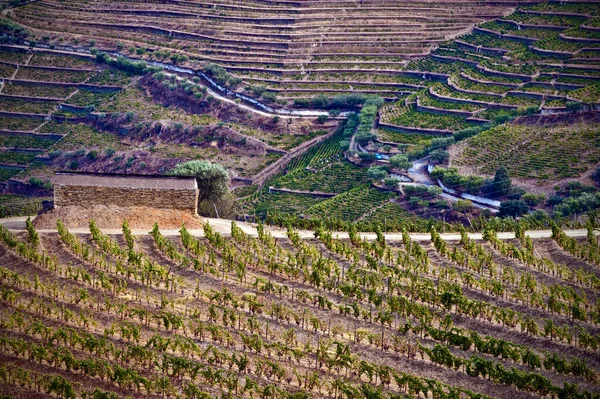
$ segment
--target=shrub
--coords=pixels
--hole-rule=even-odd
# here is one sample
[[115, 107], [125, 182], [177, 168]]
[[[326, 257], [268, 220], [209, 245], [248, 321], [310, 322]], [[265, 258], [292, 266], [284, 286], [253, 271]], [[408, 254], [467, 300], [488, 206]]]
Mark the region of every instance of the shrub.
[[444, 150], [439, 149], [430, 153], [430, 159], [434, 162], [438, 163], [442, 163], [446, 162], [449, 158], [449, 154], [448, 152]]
[[29, 178], [29, 184], [35, 188], [40, 188], [44, 187], [44, 189], [47, 185], [47, 182], [44, 182], [42, 179], [38, 178], [32, 176], [32, 177]]
[[387, 177], [387, 173], [388, 174], [386, 170], [380, 166], [377, 166], [369, 168], [367, 173], [369, 177], [370, 178], [374, 180], [381, 180]]
[[263, 93], [262, 98], [269, 101], [276, 102], [277, 100], [277, 96], [275, 92], [269, 91], [267, 91]]
[[249, 86], [248, 89], [253, 92], [256, 96], [261, 97], [264, 93], [266, 89], [264, 86]]
[[305, 108], [309, 107], [310, 103], [310, 101], [309, 99], [301, 98], [297, 98], [299, 99], [294, 99], [294, 106], [300, 108]]
[[521, 216], [525, 214], [530, 210], [526, 203], [520, 200], [510, 200], [508, 201], [503, 201], [501, 204], [499, 214], [500, 217], [517, 217]]
[[95, 161], [98, 157], [98, 152], [96, 150], [92, 150], [88, 152], [87, 156], [90, 160]]
[[385, 177], [383, 181], [385, 186], [388, 187], [397, 187], [399, 182], [400, 181], [396, 179], [391, 177]]
[[397, 154], [390, 158], [390, 164], [394, 167], [400, 169], [407, 170], [411, 168], [413, 164], [409, 161], [407, 155]]
[[359, 154], [358, 152], [358, 157], [362, 160], [373, 160], [375, 159], [375, 155], [373, 153], [365, 152], [360, 152]]
[[317, 119], [317, 123], [322, 124], [323, 124], [328, 120], [328, 116], [326, 115], [320, 115]]
[[309, 104], [313, 107], [320, 108], [324, 108], [328, 106], [330, 102], [330, 99], [326, 96], [322, 94], [319, 94], [311, 99]]
[[355, 139], [360, 145], [364, 145], [375, 138], [376, 137], [373, 133], [369, 132], [362, 132], [357, 134], [356, 133]]
[[527, 205], [531, 206], [535, 206], [544, 201], [545, 197], [542, 193], [542, 195], [536, 195], [532, 193], [526, 193], [521, 196], [521, 200], [525, 202]]
[[472, 202], [468, 200], [457, 200], [452, 206], [453, 209], [458, 212], [465, 213], [471, 211], [473, 207]]

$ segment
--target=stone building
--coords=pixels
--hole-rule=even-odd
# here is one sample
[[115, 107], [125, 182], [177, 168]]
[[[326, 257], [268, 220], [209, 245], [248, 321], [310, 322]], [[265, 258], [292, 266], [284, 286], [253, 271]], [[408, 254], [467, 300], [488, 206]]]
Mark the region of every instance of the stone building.
[[71, 172], [56, 172], [52, 180], [54, 185], [54, 204], [56, 208], [72, 206], [115, 205], [121, 207], [131, 207], [142, 206], [160, 209], [171, 209], [189, 212], [196, 215], [199, 192], [196, 179], [192, 177], [183, 177], [152, 175], [136, 175]]

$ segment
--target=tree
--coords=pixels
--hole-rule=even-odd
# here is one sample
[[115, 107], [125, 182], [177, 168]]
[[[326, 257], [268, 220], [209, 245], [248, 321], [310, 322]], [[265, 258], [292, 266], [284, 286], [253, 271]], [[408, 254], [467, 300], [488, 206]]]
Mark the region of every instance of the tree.
[[342, 151], [346, 151], [348, 150], [350, 145], [349, 141], [345, 140], [343, 140], [339, 142], [340, 147]]
[[499, 197], [508, 195], [511, 189], [512, 183], [507, 169], [503, 165], [497, 169], [495, 174], [493, 186], [494, 188], [495, 196]]
[[391, 177], [388, 177], [384, 178], [384, 185], [387, 187], [393, 188], [397, 188], [399, 182], [400, 181], [396, 179]]
[[440, 164], [443, 163], [449, 159], [449, 154], [446, 150], [439, 149], [430, 153], [430, 157], [431, 161], [435, 162]]
[[373, 133], [369, 132], [362, 132], [357, 134], [356, 133], [355, 139], [360, 145], [364, 145], [375, 138], [376, 137]]
[[544, 194], [538, 195], [531, 193], [526, 193], [521, 196], [521, 200], [525, 202], [526, 204], [531, 206], [535, 206], [544, 201], [546, 196], [542, 195]]
[[529, 208], [526, 203], [520, 200], [508, 200], [510, 201], [505, 201], [501, 203], [500, 207], [499, 216], [502, 217], [517, 217], [521, 216], [529, 211]]
[[397, 154], [390, 158], [390, 162], [393, 167], [396, 168], [406, 170], [410, 169], [412, 167], [412, 163], [409, 161], [407, 155]]
[[368, 169], [368, 177], [374, 180], [381, 180], [387, 177], [387, 171], [381, 167], [377, 166], [376, 167], [372, 167]]
[[200, 191], [198, 200], [200, 204], [203, 201], [217, 201], [223, 198], [228, 192], [227, 184], [229, 180], [229, 176], [226, 170], [220, 164], [212, 163], [208, 161], [193, 160], [176, 166], [169, 174], [179, 176], [188, 176], [196, 178]]

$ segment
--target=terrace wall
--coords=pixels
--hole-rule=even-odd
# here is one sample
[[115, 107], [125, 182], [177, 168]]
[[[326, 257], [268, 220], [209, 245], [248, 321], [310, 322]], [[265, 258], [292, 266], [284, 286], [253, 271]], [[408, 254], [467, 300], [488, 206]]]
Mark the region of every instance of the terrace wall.
[[173, 209], [188, 212], [195, 214], [197, 211], [197, 204], [199, 191], [191, 189], [171, 189], [167, 190], [146, 188], [145, 189], [121, 188], [114, 188], [94, 186], [77, 186], [55, 185], [54, 190], [54, 201], [55, 207], [72, 206], [104, 205], [107, 206], [113, 205], [124, 207], [144, 206], [153, 208], [164, 209]]
[[455, 109], [446, 109], [430, 106], [422, 105], [418, 98], [415, 105], [417, 111], [441, 115], [451, 115], [456, 116], [471, 117], [473, 114], [473, 112]]

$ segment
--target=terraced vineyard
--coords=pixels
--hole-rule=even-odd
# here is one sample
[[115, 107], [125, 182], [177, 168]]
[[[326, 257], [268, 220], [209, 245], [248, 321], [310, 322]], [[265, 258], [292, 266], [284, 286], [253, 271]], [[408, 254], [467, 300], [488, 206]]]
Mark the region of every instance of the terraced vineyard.
[[[306, 142], [327, 134], [335, 126], [335, 122], [317, 123], [313, 120], [299, 120], [284, 124], [272, 118], [257, 118], [252, 114], [216, 101], [209, 103], [205, 87], [198, 85], [198, 78], [190, 80], [152, 70], [144, 64], [137, 64], [121, 58], [100, 62], [91, 54], [79, 54], [52, 49], [39, 49], [7, 44], [0, 47], [0, 65], [7, 65], [13, 69], [0, 88], [0, 183], [11, 185], [13, 191], [18, 193], [42, 187], [51, 188], [48, 182], [55, 170], [77, 170], [136, 173], [165, 173], [182, 159], [210, 159], [226, 166], [233, 177], [240, 176], [251, 178], [285, 154]], [[164, 94], [178, 90], [177, 106], [169, 108], [174, 97]], [[6, 195], [7, 200], [22, 201], [20, 196]], [[13, 209], [30, 209], [15, 202]]]
[[[0, 146], [4, 149], [0, 153], [0, 163], [5, 171], [15, 171], [14, 166], [26, 167], [41, 160], [40, 156], [50, 151], [61, 149], [59, 142], [70, 131], [56, 132], [49, 132], [46, 127], [48, 123], [62, 122], [71, 119], [75, 122], [81, 121], [81, 117], [94, 110], [94, 97], [107, 98], [114, 96], [121, 88], [120, 86], [108, 86], [89, 84], [91, 78], [104, 72], [108, 67], [97, 64], [93, 56], [85, 55], [78, 56], [37, 50], [33, 51], [21, 46], [4, 46], [0, 52], [0, 62], [14, 69], [13, 74], [5, 79], [0, 90]], [[79, 96], [82, 91], [87, 94], [87, 101], [79, 104], [70, 100]], [[16, 176], [11, 172], [2, 173], [1, 182]]]
[[[219, 1], [208, 3], [201, 1], [179, 2], [172, 4], [137, 2], [100, 1], [93, 4], [83, 1], [64, 3], [48, 0], [17, 7], [7, 14], [10, 18], [34, 32], [41, 40], [58, 45], [81, 45], [83, 40], [93, 40], [91, 46], [114, 49], [143, 58], [194, 64], [201, 62], [218, 64], [248, 84], [265, 86], [281, 100], [312, 96], [316, 93], [336, 94], [340, 92], [377, 93], [385, 97], [394, 97], [399, 87], [392, 83], [409, 60], [427, 55], [431, 48], [465, 32], [475, 24], [507, 14], [516, 2], [444, 1], [419, 1], [393, 0], [272, 2], [258, 1]], [[370, 87], [380, 79], [388, 83]]]
[[482, 133], [477, 136], [467, 140], [454, 148], [453, 165], [470, 168], [476, 174], [492, 175], [499, 166], [504, 165], [509, 169], [512, 176], [519, 178], [554, 181], [563, 179], [580, 177], [589, 169], [589, 165], [597, 164], [600, 160], [600, 131], [596, 126], [582, 125], [573, 125], [566, 127], [548, 127], [544, 128], [527, 126], [510, 125], [498, 127]]
[[186, 398], [239, 397], [303, 398], [314, 397], [357, 398], [449, 397], [480, 398], [528, 398], [550, 396], [565, 398], [597, 398], [599, 365], [598, 246], [596, 238], [574, 240], [555, 228], [552, 239], [532, 239], [518, 231], [516, 240], [500, 241], [493, 230], [486, 230], [483, 242], [474, 242], [463, 231], [460, 241], [446, 242], [433, 230], [431, 242], [418, 244], [405, 233], [400, 242], [387, 242], [381, 233], [372, 244], [351, 231], [349, 241], [340, 241], [324, 230], [315, 232], [316, 239], [303, 241], [295, 231], [288, 230], [287, 239], [275, 239], [259, 224], [257, 238], [252, 238], [233, 223], [229, 239], [205, 225], [203, 239], [197, 239], [183, 226], [178, 236], [165, 237], [156, 225], [150, 235], [134, 236], [126, 223], [122, 234], [104, 235], [91, 221], [89, 234], [71, 234], [60, 221], [56, 233], [40, 233], [30, 224], [18, 234], [0, 227], [0, 285], [2, 305], [0, 321], [0, 390], [11, 397], [176, 397]]
[[408, 64], [404, 73], [427, 80], [416, 83], [422, 88], [411, 96], [383, 108], [380, 120], [384, 126], [403, 132], [446, 135], [468, 128], [468, 124], [503, 122], [508, 117], [540, 112], [554, 113], [593, 106], [598, 103], [598, 67], [594, 60], [595, 48], [600, 42], [594, 33], [595, 16], [600, 9], [597, 4], [565, 4], [553, 2], [521, 7], [513, 14], [477, 25], [472, 32], [449, 43], [442, 44], [428, 57]]

